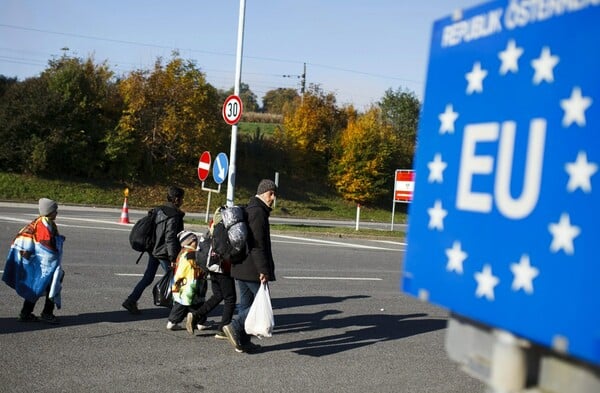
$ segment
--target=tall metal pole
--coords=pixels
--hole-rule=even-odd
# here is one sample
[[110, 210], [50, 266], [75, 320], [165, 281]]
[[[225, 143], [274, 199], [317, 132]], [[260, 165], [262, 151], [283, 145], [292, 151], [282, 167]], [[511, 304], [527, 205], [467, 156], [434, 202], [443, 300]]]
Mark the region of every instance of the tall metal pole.
[[[242, 64], [243, 44], [245, 13], [245, 0], [240, 0], [237, 44], [235, 81], [234, 88], [234, 94], [239, 96], [240, 92], [241, 76]], [[227, 198], [227, 206], [234, 206], [234, 194], [236, 175], [236, 158], [237, 138], [238, 128], [236, 123], [232, 128], [229, 162]]]

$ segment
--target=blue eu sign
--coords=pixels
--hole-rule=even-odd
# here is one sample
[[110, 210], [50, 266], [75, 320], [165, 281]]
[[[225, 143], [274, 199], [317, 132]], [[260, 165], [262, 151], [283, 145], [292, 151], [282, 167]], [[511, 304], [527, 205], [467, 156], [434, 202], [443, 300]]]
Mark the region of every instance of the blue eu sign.
[[414, 199], [410, 210], [407, 252], [401, 282], [404, 291], [447, 308], [460, 315], [508, 331], [542, 345], [596, 364], [600, 364], [600, 165], [600, 1], [549, 2], [512, 0], [491, 2], [434, 23], [424, 104], [419, 128]]

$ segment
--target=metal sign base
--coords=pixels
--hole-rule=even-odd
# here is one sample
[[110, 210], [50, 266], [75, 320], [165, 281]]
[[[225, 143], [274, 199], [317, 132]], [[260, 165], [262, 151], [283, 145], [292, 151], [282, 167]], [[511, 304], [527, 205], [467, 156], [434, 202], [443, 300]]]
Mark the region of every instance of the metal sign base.
[[203, 180], [202, 184], [201, 189], [208, 192], [207, 205], [205, 218], [205, 222], [208, 223], [209, 217], [210, 208], [211, 198], [212, 193], [220, 193], [221, 188], [221, 184], [219, 184], [217, 189], [213, 189], [205, 187], [205, 183]]

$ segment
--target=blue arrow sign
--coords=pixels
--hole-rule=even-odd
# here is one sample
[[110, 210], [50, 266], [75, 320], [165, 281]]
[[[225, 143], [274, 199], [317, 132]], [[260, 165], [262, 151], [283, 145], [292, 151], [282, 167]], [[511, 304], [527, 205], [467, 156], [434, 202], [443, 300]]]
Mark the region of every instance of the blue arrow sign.
[[425, 97], [419, 131], [414, 198], [409, 217], [408, 245], [401, 285], [404, 291], [443, 306], [462, 316], [512, 332], [519, 336], [596, 364], [600, 364], [600, 291], [596, 281], [600, 275], [597, 220], [600, 215], [600, 54], [592, 37], [600, 37], [600, 6], [596, 3], [578, 3], [577, 7], [549, 7], [538, 13], [526, 8], [526, 1], [494, 1], [466, 11], [459, 20], [448, 17], [434, 23]]
[[223, 183], [227, 175], [228, 171], [228, 159], [225, 153], [221, 152], [216, 156], [215, 161], [213, 165], [213, 177], [216, 183], [219, 184]]

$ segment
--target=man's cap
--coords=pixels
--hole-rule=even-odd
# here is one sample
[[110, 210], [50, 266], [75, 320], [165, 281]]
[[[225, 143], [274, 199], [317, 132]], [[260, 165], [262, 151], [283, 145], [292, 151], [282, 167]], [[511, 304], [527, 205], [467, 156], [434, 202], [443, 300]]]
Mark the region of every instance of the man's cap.
[[274, 181], [273, 181], [269, 179], [264, 179], [260, 181], [260, 182], [257, 189], [257, 195], [260, 195], [264, 193], [269, 191], [273, 191], [276, 192], [277, 190], [277, 186]]

